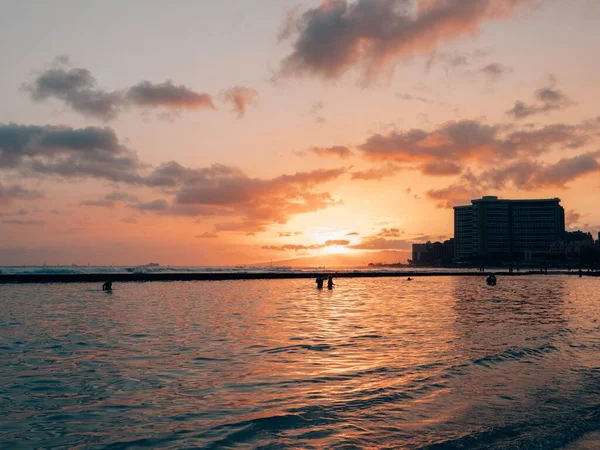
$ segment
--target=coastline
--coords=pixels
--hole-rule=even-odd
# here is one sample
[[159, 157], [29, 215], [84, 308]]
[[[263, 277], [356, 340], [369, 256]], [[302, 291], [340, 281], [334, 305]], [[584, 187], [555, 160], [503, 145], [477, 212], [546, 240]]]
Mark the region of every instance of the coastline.
[[[552, 271], [544, 274], [539, 271], [510, 272], [506, 271], [488, 271], [484, 272], [474, 271], [424, 271], [414, 270], [392, 271], [346, 271], [324, 270], [320, 272], [265, 272], [257, 273], [245, 272], [191, 273], [104, 273], [36, 274], [0, 274], [0, 284], [65, 283], [93, 283], [103, 282], [109, 279], [114, 282], [166, 282], [189, 281], [220, 281], [243, 280], [302, 279], [311, 279], [320, 274], [332, 274], [337, 278], [374, 278], [415, 277], [485, 277], [491, 274], [501, 277], [513, 277], [537, 275], [557, 275], [578, 276], [578, 271]], [[584, 272], [582, 276], [591, 277], [600, 277], [600, 272]]]

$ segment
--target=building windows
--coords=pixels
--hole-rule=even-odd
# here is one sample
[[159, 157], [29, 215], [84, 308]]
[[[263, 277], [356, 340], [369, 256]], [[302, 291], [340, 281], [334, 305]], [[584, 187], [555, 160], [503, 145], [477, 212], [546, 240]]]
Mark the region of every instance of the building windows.
[[537, 200], [500, 200], [496, 197], [486, 197], [477, 200], [473, 200], [471, 205], [455, 207], [455, 259], [462, 260], [477, 257], [499, 256], [516, 257], [523, 257], [526, 253], [547, 251], [554, 242], [562, 240], [564, 235], [564, 211], [559, 199]]

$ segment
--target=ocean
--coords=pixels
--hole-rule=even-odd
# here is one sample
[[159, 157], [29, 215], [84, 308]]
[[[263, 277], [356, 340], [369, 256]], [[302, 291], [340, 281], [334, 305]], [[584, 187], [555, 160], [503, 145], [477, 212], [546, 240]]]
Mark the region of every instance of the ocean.
[[378, 448], [437, 449], [579, 449], [600, 447], [600, 278], [533, 275], [498, 279], [498, 286], [488, 287], [482, 277], [452, 277], [353, 279], [340, 279], [333, 290], [316, 290], [313, 280], [271, 280], [215, 282], [115, 283], [113, 292], [102, 292], [99, 284], [0, 284], [0, 449], [22, 448], [107, 449], [135, 448], [346, 449]]

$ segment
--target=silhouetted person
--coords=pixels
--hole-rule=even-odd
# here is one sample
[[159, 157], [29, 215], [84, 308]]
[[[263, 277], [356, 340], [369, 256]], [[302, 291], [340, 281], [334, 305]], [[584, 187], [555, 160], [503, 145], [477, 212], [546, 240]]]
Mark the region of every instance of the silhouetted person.
[[497, 282], [496, 276], [492, 274], [487, 277], [486, 281], [489, 286], [495, 286]]
[[316, 283], [317, 289], [323, 289], [324, 278], [323, 277], [319, 275], [316, 279], [315, 281]]
[[578, 272], [579, 279], [580, 278], [583, 276], [583, 272], [581, 268], [580, 268]]
[[407, 281], [412, 281], [412, 279], [413, 278], [409, 277], [408, 276]]
[[102, 290], [105, 291], [111, 291], [112, 289], [112, 282], [111, 280], [107, 280], [102, 286]]
[[334, 284], [332, 275], [329, 275], [328, 280], [327, 288], [331, 290], [335, 284]]

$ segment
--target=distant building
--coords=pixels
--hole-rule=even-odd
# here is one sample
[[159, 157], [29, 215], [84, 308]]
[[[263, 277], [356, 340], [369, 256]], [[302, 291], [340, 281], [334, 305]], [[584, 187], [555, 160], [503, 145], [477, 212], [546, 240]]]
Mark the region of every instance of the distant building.
[[493, 196], [489, 196], [471, 201], [471, 205], [454, 207], [455, 246], [455, 258], [460, 261], [481, 258], [499, 258], [526, 259], [533, 254], [547, 252], [555, 242], [565, 240], [565, 225], [564, 210], [558, 198], [533, 200], [506, 200]]
[[454, 227], [455, 249], [455, 258], [458, 260], [465, 260], [471, 258], [476, 251], [474, 247], [473, 234], [474, 223], [472, 206], [459, 206], [454, 208]]
[[455, 251], [454, 244], [454, 238], [443, 242], [429, 242], [422, 244], [413, 244], [412, 249], [412, 265], [417, 266], [438, 266], [451, 264], [454, 258]]
[[586, 232], [578, 230], [570, 232], [569, 231], [565, 232], [565, 239], [564, 239], [566, 243], [578, 242], [582, 242], [588, 244], [593, 245], [594, 243], [593, 235], [589, 232]]

